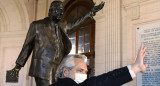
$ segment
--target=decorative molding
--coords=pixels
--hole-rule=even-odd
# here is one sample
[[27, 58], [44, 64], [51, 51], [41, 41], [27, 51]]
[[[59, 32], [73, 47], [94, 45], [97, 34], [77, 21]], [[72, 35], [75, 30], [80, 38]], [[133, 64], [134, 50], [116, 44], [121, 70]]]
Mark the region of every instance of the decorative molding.
[[0, 32], [0, 38], [15, 37], [25, 37], [27, 33], [27, 30], [23, 31], [18, 31], [14, 32], [16, 31], [12, 32]]
[[[107, 72], [112, 70], [121, 66], [121, 54], [120, 50], [121, 38], [120, 36], [121, 32], [120, 33], [121, 27], [121, 0], [108, 0], [106, 4], [107, 4], [103, 9], [103, 14], [102, 14], [95, 16], [96, 22], [97, 22], [96, 24], [97, 32], [96, 37], [97, 39], [95, 43], [96, 43], [96, 50], [99, 50], [103, 48], [103, 53], [99, 51], [95, 51], [96, 53], [95, 57], [96, 55], [97, 57], [95, 58], [99, 59], [94, 63], [98, 63], [98, 61], [103, 60], [104, 65], [101, 65], [105, 67], [105, 71], [103, 72]], [[100, 69], [97, 64], [97, 66], [96, 71], [94, 72], [98, 73]], [[101, 38], [102, 36], [103, 40], [97, 38]], [[99, 46], [97, 48], [97, 45], [101, 45]], [[101, 55], [101, 59], [100, 57], [99, 55]], [[102, 57], [103, 55], [103, 59]]]
[[23, 0], [11, 0], [13, 1], [9, 0], [1, 0], [0, 3], [0, 17], [2, 18], [1, 23], [1, 28], [0, 32], [14, 31], [18, 31], [22, 30], [27, 29], [29, 21], [28, 16], [28, 14], [24, 3]]
[[9, 27], [9, 20], [8, 22], [9, 19], [6, 11], [4, 7], [3, 8], [3, 3], [2, 5], [0, 1], [0, 20], [1, 18], [0, 23], [0, 32], [4, 32], [8, 30], [9, 29], [8, 25]]
[[[140, 3], [140, 4], [147, 1], [152, 1], [150, 0], [122, 0], [122, 3], [123, 7], [128, 7], [136, 3]], [[156, 0], [151, 0], [154, 1]]]
[[20, 0], [14, 0], [14, 2], [18, 10], [20, 17], [22, 26], [21, 29], [24, 30], [22, 29], [27, 29], [26, 22], [25, 12], [23, 12], [27, 9], [24, 9], [22, 5], [23, 5], [21, 1], [20, 3]]
[[108, 2], [108, 6], [106, 12], [106, 25], [105, 29], [106, 27], [105, 31], [106, 29], [105, 33], [106, 31], [105, 35], [106, 39], [105, 38], [106, 42], [106, 47], [105, 45], [106, 49], [106, 72], [107, 72], [116, 68], [120, 67], [121, 61], [120, 46], [120, 40], [121, 40], [120, 36], [121, 22], [120, 24], [121, 20], [121, 0], [109, 0]]
[[132, 20], [135, 20], [140, 18], [140, 6], [138, 5], [133, 7], [132, 8]]
[[125, 10], [129, 12], [129, 15], [132, 20], [135, 20], [140, 18], [140, 3], [138, 2], [134, 3], [133, 3], [129, 5], [123, 6], [125, 9]]

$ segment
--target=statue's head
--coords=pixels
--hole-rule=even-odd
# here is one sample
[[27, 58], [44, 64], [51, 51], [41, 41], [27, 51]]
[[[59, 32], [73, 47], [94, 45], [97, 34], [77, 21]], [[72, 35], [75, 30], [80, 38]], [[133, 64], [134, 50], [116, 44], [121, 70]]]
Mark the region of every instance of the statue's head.
[[50, 6], [49, 12], [48, 15], [51, 20], [55, 22], [57, 22], [61, 20], [63, 16], [64, 10], [63, 2], [59, 1], [53, 1]]

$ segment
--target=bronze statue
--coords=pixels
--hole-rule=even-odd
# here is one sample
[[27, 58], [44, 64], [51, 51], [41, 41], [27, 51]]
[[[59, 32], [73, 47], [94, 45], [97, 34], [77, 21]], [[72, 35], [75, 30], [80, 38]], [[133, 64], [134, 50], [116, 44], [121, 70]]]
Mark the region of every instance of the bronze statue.
[[[17, 81], [18, 83], [18, 75], [21, 68], [22, 67], [24, 66], [32, 51], [32, 58], [29, 73], [29, 75], [35, 77], [36, 85], [39, 86], [48, 86], [50, 83], [51, 85], [52, 75], [54, 75], [58, 65], [59, 65], [61, 61], [65, 55], [69, 54], [69, 53], [71, 49], [71, 43], [66, 33], [62, 28], [59, 23], [60, 20], [62, 19], [64, 11], [64, 7], [62, 2], [60, 1], [53, 1], [51, 4], [48, 15], [49, 16], [41, 20], [35, 21], [31, 23], [22, 49], [17, 60], [16, 61], [16, 65], [12, 70], [8, 71], [6, 82], [10, 82]], [[78, 27], [88, 18], [94, 16], [96, 12], [102, 9], [104, 5], [104, 2], [102, 2], [98, 5], [93, 7], [91, 11], [87, 14], [76, 21], [67, 25], [67, 33], [71, 33], [75, 31], [77, 27]]]

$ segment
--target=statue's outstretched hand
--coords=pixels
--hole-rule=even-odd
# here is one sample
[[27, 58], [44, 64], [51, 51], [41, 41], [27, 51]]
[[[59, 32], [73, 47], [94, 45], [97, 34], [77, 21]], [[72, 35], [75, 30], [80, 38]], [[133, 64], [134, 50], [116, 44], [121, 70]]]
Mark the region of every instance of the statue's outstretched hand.
[[6, 82], [14, 82], [14, 83], [18, 82], [19, 72], [21, 68], [21, 66], [17, 65], [11, 70], [7, 71], [6, 78]]
[[102, 2], [98, 5], [93, 7], [91, 11], [91, 15], [94, 16], [96, 13], [97, 12], [103, 8], [105, 3], [106, 2]]

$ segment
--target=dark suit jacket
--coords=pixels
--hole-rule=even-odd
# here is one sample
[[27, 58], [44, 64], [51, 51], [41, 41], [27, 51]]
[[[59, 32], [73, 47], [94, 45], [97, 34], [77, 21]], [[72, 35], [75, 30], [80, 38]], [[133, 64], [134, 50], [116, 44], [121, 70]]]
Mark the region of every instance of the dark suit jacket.
[[[51, 26], [51, 22], [49, 18], [48, 17], [46, 18], [41, 20], [35, 21], [30, 24], [30, 27], [25, 40], [23, 47], [19, 56], [17, 60], [16, 59], [16, 64], [18, 64], [23, 67], [28, 59], [32, 51], [33, 51], [32, 56], [32, 58], [29, 73], [30, 76], [35, 76], [44, 79], [50, 80], [52, 77], [52, 70], [56, 71], [56, 67], [58, 66], [61, 61], [63, 57], [69, 53], [71, 49], [71, 43], [67, 35], [58, 23], [58, 28], [60, 31], [61, 36], [63, 44], [63, 51], [62, 56], [56, 59], [55, 58], [56, 50], [57, 50], [55, 46], [48, 37], [48, 33], [46, 32], [47, 28], [54, 28], [52, 27]], [[83, 23], [86, 19], [90, 17], [90, 13], [89, 13], [84, 16], [76, 21], [67, 25], [68, 31], [69, 32], [71, 32], [76, 31], [77, 27], [78, 27], [83, 24]], [[53, 42], [56, 39], [52, 39]], [[53, 35], [55, 35], [54, 33]]]
[[49, 86], [119, 86], [124, 84], [132, 80], [132, 79], [127, 67], [122, 67], [124, 68], [117, 69], [107, 73], [105, 73], [101, 75], [93, 77], [87, 79], [83, 82], [79, 84], [78, 84], [73, 80], [69, 78], [66, 78], [60, 79], [55, 83], [54, 83], [51, 85]]

